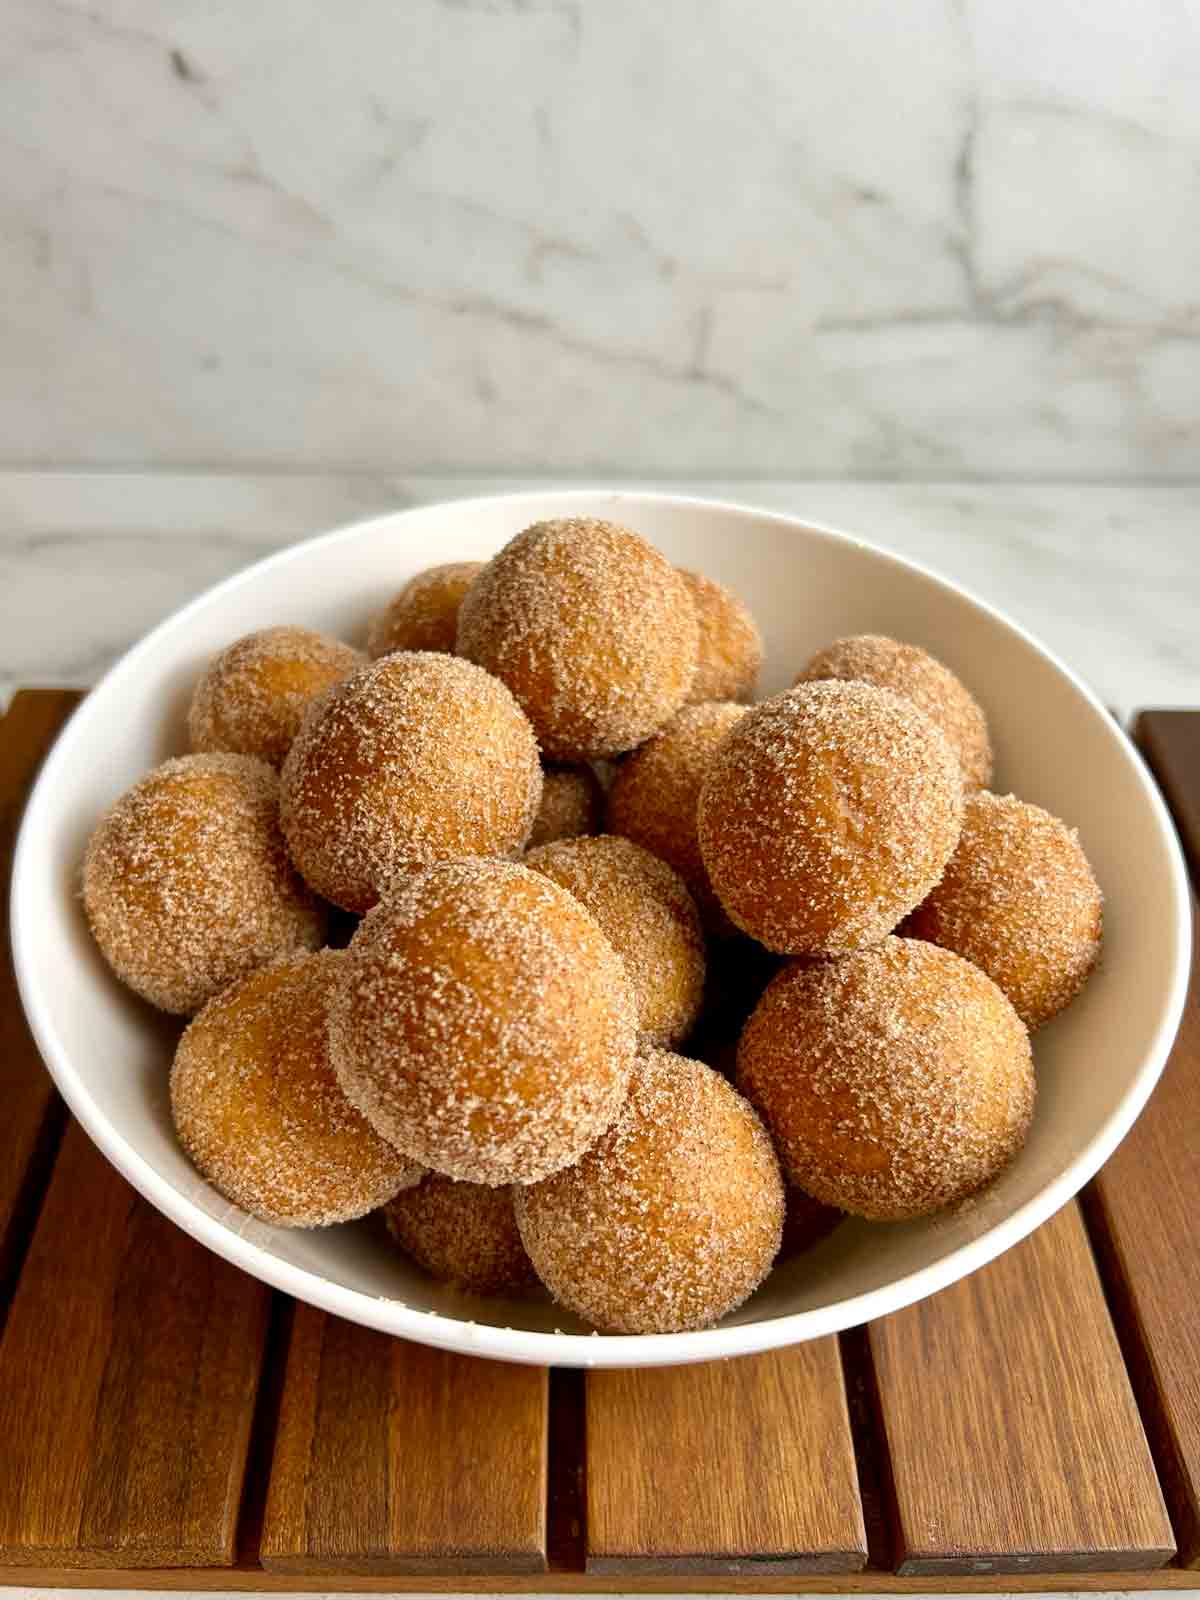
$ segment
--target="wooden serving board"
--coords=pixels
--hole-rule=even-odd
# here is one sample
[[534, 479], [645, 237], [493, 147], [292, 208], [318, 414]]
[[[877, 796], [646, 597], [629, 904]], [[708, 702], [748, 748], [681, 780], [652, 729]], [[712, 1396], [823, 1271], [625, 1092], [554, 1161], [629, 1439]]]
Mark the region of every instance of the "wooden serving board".
[[[1162, 1082], [1130, 1136], [1087, 1192], [1000, 1260], [935, 1297], [861, 1330], [758, 1357], [677, 1370], [583, 1373], [502, 1366], [403, 1343], [289, 1302], [203, 1250], [138, 1198], [62, 1111], [21, 1017], [6, 940], [0, 990], [0, 1580], [15, 1584], [245, 1590], [597, 1592], [876, 1592], [1200, 1588], [1200, 985], [1194, 977], [1185, 1024]], [[18, 695], [0, 727], [0, 864], [6, 893], [16, 827], [29, 782], [77, 696], [32, 690]], [[1200, 714], [1144, 713], [1137, 732], [1200, 867]]]

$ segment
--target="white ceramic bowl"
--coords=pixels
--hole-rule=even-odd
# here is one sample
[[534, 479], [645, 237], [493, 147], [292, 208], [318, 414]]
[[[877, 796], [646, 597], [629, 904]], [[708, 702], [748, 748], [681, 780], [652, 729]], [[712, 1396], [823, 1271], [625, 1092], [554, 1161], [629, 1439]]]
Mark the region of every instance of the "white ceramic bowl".
[[[947, 1285], [1016, 1243], [1067, 1201], [1098, 1169], [1134, 1121], [1161, 1071], [1181, 1014], [1189, 956], [1186, 877], [1170, 820], [1135, 751], [1105, 711], [1067, 668], [1004, 617], [945, 581], [849, 536], [736, 506], [640, 493], [572, 491], [459, 501], [378, 518], [290, 548], [219, 585], [161, 625], [125, 656], [79, 708], [55, 747], [30, 800], [16, 857], [12, 905], [15, 961], [24, 1004], [44, 1058], [73, 1112], [112, 1162], [153, 1204], [212, 1250], [282, 1290], [356, 1322], [433, 1345], [511, 1361], [588, 1366], [656, 1365], [728, 1357], [800, 1341], [878, 1317]], [[1040, 1096], [1031, 1137], [1016, 1163], [974, 1203], [934, 1219], [892, 1226], [847, 1222], [823, 1245], [778, 1270], [745, 1306], [713, 1330], [662, 1336], [595, 1336], [548, 1303], [475, 1300], [434, 1283], [393, 1253], [373, 1221], [309, 1233], [277, 1229], [250, 1219], [199, 1179], [174, 1141], [168, 1111], [168, 1067], [175, 1028], [118, 987], [88, 935], [77, 897], [79, 867], [88, 832], [109, 803], [147, 768], [183, 748], [183, 712], [201, 665], [232, 637], [272, 622], [298, 622], [359, 640], [369, 614], [407, 577], [433, 562], [486, 557], [533, 520], [562, 514], [597, 515], [626, 522], [671, 558], [729, 582], [749, 601], [769, 646], [763, 692], [785, 688], [811, 651], [839, 634], [880, 630], [928, 647], [962, 676], [988, 711], [997, 755], [997, 783], [1077, 824], [1107, 897], [1105, 959], [1076, 1005], [1035, 1037]]]

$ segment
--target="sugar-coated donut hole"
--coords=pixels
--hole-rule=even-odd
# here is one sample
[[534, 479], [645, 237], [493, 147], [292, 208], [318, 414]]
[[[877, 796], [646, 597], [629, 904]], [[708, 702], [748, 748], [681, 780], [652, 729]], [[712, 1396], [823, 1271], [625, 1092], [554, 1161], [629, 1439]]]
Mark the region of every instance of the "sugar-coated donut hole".
[[538, 1281], [517, 1229], [511, 1186], [492, 1186], [463, 1182], [431, 1172], [419, 1183], [401, 1192], [383, 1208], [387, 1228], [396, 1245], [430, 1275], [472, 1293], [484, 1295], [511, 1295], [523, 1293]]
[[623, 962], [634, 997], [638, 1029], [644, 1043], [661, 1046], [677, 1045], [688, 1035], [698, 1015], [705, 987], [705, 947], [698, 912], [681, 878], [664, 862], [628, 839], [607, 835], [554, 842], [527, 854], [525, 863], [573, 895], [593, 916]]
[[457, 562], [438, 565], [424, 570], [409, 580], [371, 621], [366, 640], [368, 655], [374, 660], [398, 650], [454, 653], [459, 609], [464, 595], [483, 565], [478, 562]]
[[806, 684], [748, 710], [717, 749], [701, 792], [697, 815], [701, 852], [720, 903], [733, 922], [767, 947], [783, 954], [840, 954], [878, 941], [920, 902], [939, 879], [959, 837], [963, 806], [962, 777], [956, 757], [937, 726], [908, 700], [865, 683], [833, 680]]
[[281, 820], [292, 856], [307, 881], [327, 899], [349, 911], [366, 912], [404, 873], [439, 860], [515, 855], [524, 848], [540, 801], [543, 780], [536, 742], [527, 718], [503, 684], [472, 663], [432, 652], [395, 652], [364, 668], [330, 691], [312, 710], [290, 752], [282, 772]]
[[597, 833], [600, 828], [604, 804], [604, 792], [594, 771], [586, 765], [549, 765], [544, 767], [542, 797], [529, 839], [527, 850], [559, 840]]
[[197, 1168], [225, 1197], [260, 1219], [280, 1226], [309, 1228], [347, 1221], [376, 1209], [421, 1175], [419, 1167], [376, 1133], [342, 1093], [330, 1062], [327, 1038], [328, 1005], [343, 956], [333, 950], [310, 955], [283, 957], [252, 972], [213, 997], [186, 1029], [178, 1046], [171, 1075], [172, 1114], [180, 1141]]
[[223, 751], [255, 756], [278, 768], [282, 763], [310, 706], [322, 693], [364, 664], [362, 653], [329, 636], [298, 626], [276, 626], [253, 632], [232, 642], [213, 659], [196, 685], [187, 715], [190, 746], [197, 752]]
[[1097, 963], [1102, 943], [1103, 896], [1076, 832], [1041, 807], [982, 790], [968, 797], [961, 837], [941, 880], [907, 922], [907, 932], [953, 951], [973, 962], [999, 985], [1031, 1031], [1046, 1023], [1076, 997]]
[[689, 587], [697, 612], [700, 633], [698, 665], [688, 698], [690, 704], [718, 701], [747, 701], [753, 698], [764, 655], [762, 636], [750, 611], [731, 589], [700, 573], [680, 567], [679, 572]]
[[779, 1249], [784, 1211], [783, 1181], [772, 1144], [752, 1107], [718, 1074], [700, 1062], [651, 1049], [639, 1055], [627, 1100], [616, 1122], [573, 1167], [516, 1193], [517, 1218], [523, 1240], [539, 1276], [557, 1300], [602, 1330], [626, 1333], [670, 1332], [709, 1326], [739, 1306], [765, 1278]]
[[790, 964], [771, 983], [751, 1018], [739, 1044], [737, 1083], [764, 1116], [790, 1181], [823, 1203], [876, 1221], [919, 1217], [968, 1198], [997, 1175], [1022, 1147], [1032, 1114], [1035, 1090], [1028, 1034], [1012, 1006], [991, 979], [962, 958], [921, 941], [893, 937], [838, 961]]
[[340, 1084], [376, 1129], [426, 1167], [466, 1181], [500, 1184], [535, 1181], [576, 1160], [616, 1117], [627, 1088], [636, 1039], [632, 996], [622, 964], [592, 916], [567, 891], [520, 864], [481, 860], [445, 864], [406, 876], [362, 923], [351, 942], [330, 1019], [331, 1046]]
[[84, 908], [95, 940], [118, 978], [152, 1004], [167, 1012], [190, 1015], [233, 980], [273, 957], [318, 948], [325, 928], [325, 913], [293, 868], [279, 827], [279, 778], [267, 763], [242, 755], [211, 753], [174, 758], [154, 769], [117, 800], [93, 831], [86, 850], [82, 878]]
[[992, 776], [992, 752], [986, 719], [982, 709], [958, 677], [926, 650], [882, 635], [867, 634], [840, 638], [815, 654], [795, 682], [835, 679], [864, 681], [907, 697], [931, 718], [945, 735], [958, 758], [967, 788], [986, 786]]
[[627, 837], [662, 858], [680, 874], [694, 898], [708, 934], [719, 937], [736, 931], [720, 906], [702, 858], [697, 829], [697, 808], [700, 791], [722, 741], [746, 712], [746, 707], [730, 702], [713, 702], [683, 708], [654, 736], [621, 763], [608, 794], [607, 827], [611, 833]]
[[634, 748], [657, 730], [687, 699], [697, 666], [699, 633], [696, 609], [686, 582], [656, 549], [635, 533], [613, 523], [589, 518], [572, 518], [534, 524], [508, 543], [483, 569], [464, 598], [459, 614], [457, 650], [504, 680], [528, 714], [547, 760], [572, 762], [615, 755]]

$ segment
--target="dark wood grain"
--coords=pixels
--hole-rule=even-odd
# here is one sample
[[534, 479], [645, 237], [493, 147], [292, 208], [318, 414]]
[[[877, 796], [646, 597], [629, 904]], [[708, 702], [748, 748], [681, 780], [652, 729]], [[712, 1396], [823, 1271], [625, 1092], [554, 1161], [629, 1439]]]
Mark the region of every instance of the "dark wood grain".
[[587, 1380], [587, 1567], [594, 1573], [735, 1573], [775, 1568], [793, 1572], [849, 1572], [865, 1565], [866, 1542], [838, 1343], [833, 1338], [741, 1360], [681, 1368], [594, 1372]]
[[631, 1574], [616, 1580], [611, 1575], [580, 1572], [515, 1574], [508, 1572], [452, 1575], [413, 1575], [382, 1573], [294, 1573], [239, 1566], [233, 1569], [85, 1570], [50, 1567], [24, 1570], [19, 1575], [23, 1586], [174, 1591], [351, 1594], [708, 1594], [884, 1594], [891, 1595], [1053, 1593], [1114, 1593], [1157, 1591], [1200, 1592], [1200, 1574], [1174, 1567], [1132, 1572], [989, 1575], [907, 1576], [871, 1570], [857, 1573], [807, 1574], [798, 1586], [796, 1575], [765, 1567], [743, 1575], [711, 1574]]
[[[1183, 1562], [1200, 1566], [1200, 1138], [1200, 968], [1194, 956], [1189, 996], [1181, 1029], [1164, 1073], [1141, 1117], [1085, 1195], [1085, 1209], [1119, 1331], [1124, 1352], [1169, 1505]], [[1146, 712], [1139, 719], [1136, 732], [1190, 848], [1194, 874], [1200, 875], [1200, 713]], [[1200, 950], [1200, 916], [1193, 902], [1193, 952]]]
[[507, 1366], [408, 1344], [300, 1306], [295, 1319], [260, 1553], [264, 1567], [287, 1572], [378, 1571], [401, 1573], [538, 1572], [546, 1567], [547, 1430], [547, 1375], [544, 1369]]
[[234, 1560], [235, 1529], [266, 1320], [267, 1290], [199, 1246], [139, 1198], [74, 1123], [68, 1128], [12, 1306], [0, 1351], [0, 1559], [11, 1564], [55, 1562], [70, 1566], [221, 1565]]
[[869, 1333], [889, 1460], [902, 1574], [1150, 1569], [1161, 1566], [1174, 1552], [1172, 1531], [1079, 1211], [1073, 1201], [1026, 1240], [980, 1271], [923, 1302], [870, 1325]]
[[1188, 858], [1194, 884], [1200, 889], [1200, 711], [1176, 710], [1145, 710], [1136, 718], [1134, 736], [1161, 788], [1174, 817]]
[[[5, 938], [0, 956], [0, 1106], [4, 1107], [0, 1143], [0, 1326], [62, 1125], [62, 1110], [32, 1040], [19, 1002], [9, 938]], [[75, 691], [18, 691], [0, 722], [0, 903], [7, 917], [14, 849], [25, 799], [47, 750], [80, 697]]]

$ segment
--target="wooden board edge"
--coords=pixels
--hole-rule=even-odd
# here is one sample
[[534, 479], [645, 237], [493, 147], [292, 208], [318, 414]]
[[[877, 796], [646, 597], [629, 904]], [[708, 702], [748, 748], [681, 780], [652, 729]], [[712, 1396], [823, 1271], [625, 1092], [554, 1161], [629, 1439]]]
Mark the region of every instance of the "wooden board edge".
[[989, 1577], [1056, 1576], [1073, 1573], [1081, 1575], [1092, 1573], [1120, 1574], [1122, 1581], [1132, 1573], [1154, 1577], [1174, 1558], [1174, 1548], [1161, 1548], [1157, 1550], [1106, 1551], [1102, 1555], [1068, 1552], [1031, 1552], [1027, 1554], [1006, 1552], [993, 1558], [972, 1555], [961, 1559], [941, 1556], [924, 1557], [918, 1552], [905, 1558], [897, 1568], [897, 1577], [930, 1578], [968, 1576], [986, 1573]]
[[800, 1556], [789, 1555], [752, 1557], [678, 1554], [654, 1557], [606, 1555], [588, 1558], [584, 1575], [620, 1578], [686, 1576], [739, 1577], [751, 1580], [758, 1574], [801, 1575], [847, 1575], [861, 1572], [865, 1566], [865, 1555], [859, 1550], [823, 1552]]
[[[356, 1571], [357, 1575], [385, 1578], [446, 1578], [511, 1579], [521, 1575], [544, 1576], [549, 1570], [543, 1553], [539, 1549], [526, 1552], [507, 1552], [503, 1555], [465, 1553], [454, 1557], [384, 1556], [368, 1559]], [[346, 1570], [331, 1558], [286, 1555], [265, 1557], [263, 1573], [294, 1576], [319, 1575], [336, 1579]]]
[[48, 1588], [229, 1593], [400, 1594], [777, 1594], [997, 1594], [1114, 1593], [1164, 1590], [1200, 1593], [1200, 1573], [1171, 1566], [1150, 1571], [989, 1574], [934, 1577], [901, 1575], [870, 1569], [845, 1575], [808, 1574], [800, 1592], [793, 1575], [764, 1570], [750, 1576], [608, 1575], [557, 1571], [525, 1575], [497, 1573], [450, 1576], [412, 1576], [378, 1573], [287, 1573], [237, 1565], [232, 1568], [70, 1568], [56, 1566], [0, 1568], [0, 1587], [9, 1584], [30, 1588]]

